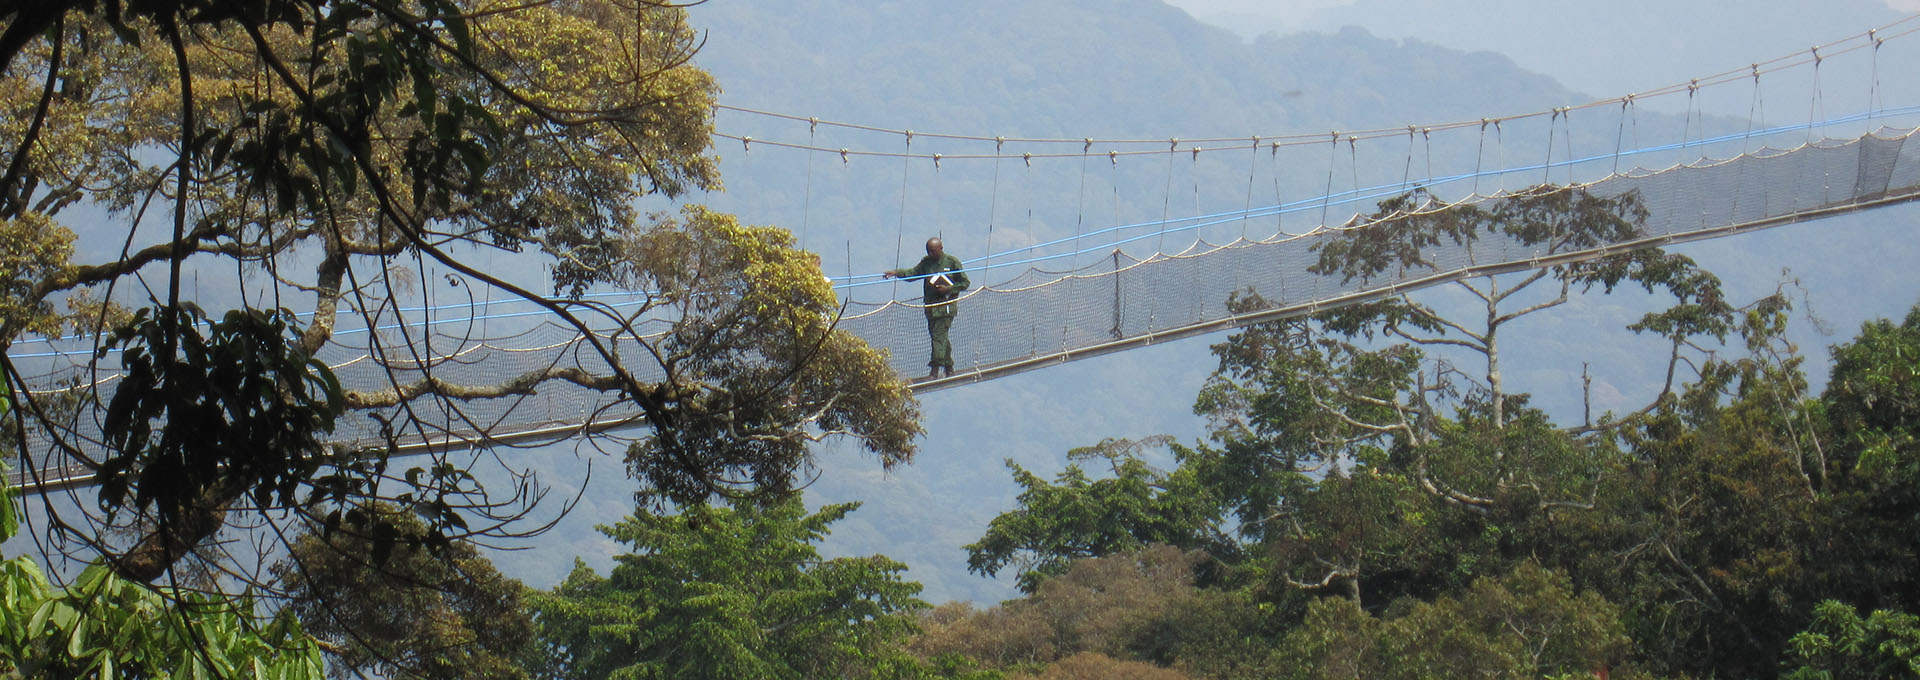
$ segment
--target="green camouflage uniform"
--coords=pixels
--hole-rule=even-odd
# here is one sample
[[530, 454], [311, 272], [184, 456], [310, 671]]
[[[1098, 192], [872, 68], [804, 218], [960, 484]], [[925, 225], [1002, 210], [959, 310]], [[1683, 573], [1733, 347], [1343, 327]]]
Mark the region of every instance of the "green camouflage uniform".
[[[912, 268], [896, 270], [889, 273], [903, 279], [921, 279], [923, 287], [924, 310], [932, 346], [929, 368], [944, 368], [951, 372], [953, 364], [949, 331], [957, 311], [956, 298], [971, 285], [961, 261], [952, 255], [944, 253], [937, 257], [928, 255]], [[943, 294], [933, 286], [932, 277], [937, 274], [947, 274], [951, 288]]]

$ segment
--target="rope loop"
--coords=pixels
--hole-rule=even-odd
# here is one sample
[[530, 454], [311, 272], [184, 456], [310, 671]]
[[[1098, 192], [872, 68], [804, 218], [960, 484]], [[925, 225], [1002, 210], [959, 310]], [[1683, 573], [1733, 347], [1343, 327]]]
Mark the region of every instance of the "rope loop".
[[849, 153], [850, 153], [849, 149], [843, 147], [839, 150], [839, 154], [843, 162], [843, 166], [850, 163]]
[[743, 152], [750, 153], [750, 145], [753, 140], [752, 136], [745, 136], [741, 139], [743, 146]]
[[1030, 168], [1032, 167], [1032, 154], [1029, 152], [1022, 154], [1023, 159], [1027, 167]]
[[1110, 162], [1113, 166], [1117, 166], [1117, 162], [1118, 152], [1116, 151], [1110, 150], [1108, 154]]

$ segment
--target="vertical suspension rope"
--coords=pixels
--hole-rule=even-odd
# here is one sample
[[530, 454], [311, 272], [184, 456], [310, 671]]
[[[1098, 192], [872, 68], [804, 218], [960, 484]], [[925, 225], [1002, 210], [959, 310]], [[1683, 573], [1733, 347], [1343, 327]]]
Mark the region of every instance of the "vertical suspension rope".
[[1756, 63], [1751, 66], [1753, 87], [1750, 105], [1749, 118], [1746, 131], [1742, 137], [1743, 144], [1742, 149], [1742, 156], [1746, 155], [1750, 149], [1749, 145], [1757, 116], [1764, 116], [1764, 112], [1759, 65]]
[[1092, 138], [1085, 138], [1083, 148], [1079, 187], [1077, 193], [1075, 236], [1073, 248], [1069, 263], [1068, 271], [1078, 271], [1077, 260], [1081, 250], [1081, 239], [1084, 232], [1085, 206], [1085, 194], [1088, 160], [1092, 143]]
[[[904, 222], [906, 212], [908, 180], [911, 160], [911, 147], [912, 131], [908, 130], [905, 134], [905, 148], [902, 156], [902, 181], [901, 186], [899, 216], [896, 234], [896, 256], [894, 262], [893, 269], [900, 269], [903, 246]], [[898, 293], [899, 279], [893, 277], [891, 287], [892, 298], [898, 300]]]
[[1156, 255], [1164, 253], [1164, 238], [1169, 217], [1171, 186], [1171, 179], [1174, 161], [1174, 152], [1177, 148], [1178, 138], [1169, 139], [1170, 147], [1167, 153], [1167, 163], [1165, 183], [1163, 190], [1163, 213], [1159, 225], [1160, 229], [1156, 249]]
[[809, 118], [809, 141], [807, 153], [805, 188], [803, 192], [803, 222], [799, 245], [803, 250], [806, 246], [808, 229], [810, 222], [810, 209], [811, 187], [815, 152], [812, 147], [816, 146], [816, 138], [815, 133], [818, 122], [818, 117]]
[[1022, 156], [1026, 169], [1025, 194], [1026, 204], [1026, 216], [1024, 229], [1030, 246], [1034, 243], [1033, 236], [1033, 195], [1032, 156], [1031, 152], [1023, 152]]
[[1574, 172], [1574, 161], [1577, 157], [1573, 152], [1571, 145], [1571, 112], [1564, 114], [1565, 124], [1562, 132], [1564, 145], [1565, 157], [1564, 163], [1567, 167], [1567, 185], [1571, 186], [1575, 183]]
[[1690, 133], [1695, 114], [1698, 79], [1693, 79], [1688, 86], [1688, 103], [1683, 124], [1683, 136], [1679, 151], [1680, 155], [1675, 165], [1691, 165], [1692, 161], [1687, 158], [1687, 151], [1690, 147]]
[[[1279, 142], [1271, 142], [1269, 146], [1272, 181], [1274, 190], [1275, 224], [1275, 234], [1269, 239], [1264, 239], [1263, 243], [1281, 240], [1285, 234], [1283, 220], [1286, 207], [1282, 197], [1277, 156]], [[1280, 300], [1288, 299], [1286, 288], [1287, 277], [1283, 275], [1279, 278], [1280, 292]]]
[[1280, 182], [1280, 175], [1278, 167], [1277, 154], [1279, 142], [1271, 142], [1269, 146], [1270, 156], [1271, 176], [1274, 192], [1275, 215], [1276, 221], [1273, 239], [1280, 239], [1284, 233], [1284, 219], [1285, 207]]
[[1563, 108], [1554, 108], [1549, 123], [1549, 137], [1546, 147], [1546, 157], [1543, 163], [1543, 177], [1542, 184], [1551, 185], [1552, 153], [1556, 135], [1557, 125], [1563, 112]]
[[[847, 293], [850, 302], [863, 287], [853, 284], [852, 261], [850, 239], [846, 242], [847, 258], [845, 265], [848, 284]], [[848, 149], [842, 146], [839, 150], [839, 155], [842, 162], [842, 173], [841, 182], [842, 186], [851, 187], [852, 183], [850, 173], [850, 158]], [[896, 253], [899, 246], [897, 242]]]
[[1479, 196], [1479, 183], [1483, 172], [1483, 168], [1485, 133], [1489, 122], [1487, 119], [1482, 119], [1480, 125], [1480, 134], [1478, 144], [1476, 150], [1476, 162], [1473, 177], [1474, 181], [1472, 191], [1472, 195]]
[[1413, 158], [1415, 146], [1415, 134], [1416, 130], [1415, 126], [1407, 126], [1408, 143], [1406, 157], [1403, 166], [1403, 173], [1402, 184], [1400, 190], [1403, 194], [1407, 192], [1411, 183], [1411, 165]]
[[1002, 160], [1001, 153], [1005, 138], [997, 137], [996, 142], [993, 174], [990, 192], [990, 208], [989, 223], [985, 247], [985, 256], [982, 268], [982, 274], [991, 265], [992, 249], [992, 240], [997, 223], [997, 200], [998, 180]]
[[934, 176], [932, 183], [934, 223], [936, 235], [944, 240], [944, 229], [945, 217], [941, 193], [941, 184], [942, 170], [941, 165], [942, 155], [938, 153], [933, 153], [932, 158], [934, 169]]
[[1327, 178], [1323, 195], [1323, 204], [1319, 227], [1328, 227], [1328, 213], [1330, 205], [1334, 174], [1337, 166], [1337, 154], [1340, 135], [1339, 131], [1332, 131], [1331, 136], [1331, 142]]
[[[1352, 182], [1352, 194], [1357, 198], [1362, 187], [1359, 180], [1358, 173], [1357, 150], [1357, 135], [1351, 135], [1347, 138], [1350, 155], [1350, 171]], [[1357, 213], [1360, 209], [1356, 208]]]
[[1820, 75], [1823, 58], [1819, 52], [1818, 46], [1809, 49], [1814, 60], [1811, 79], [1812, 94], [1810, 98], [1806, 142], [1810, 144], [1813, 142], [1814, 128], [1817, 122], [1823, 118], [1823, 100]]
[[1503, 195], [1507, 190], [1505, 183], [1507, 172], [1506, 150], [1504, 144], [1504, 135], [1502, 121], [1495, 119], [1494, 124], [1496, 135], [1496, 145], [1499, 151], [1499, 186], [1497, 191]]
[[1619, 174], [1619, 163], [1623, 148], [1627, 110], [1635, 95], [1629, 94], [1622, 100], [1616, 139], [1616, 147], [1613, 157], [1613, 164], [1609, 176], [1615, 176]]
[[[1425, 173], [1426, 179], [1425, 184], [1430, 188], [1433, 183], [1434, 175], [1432, 166], [1431, 137], [1432, 128], [1422, 128], [1421, 133], [1423, 141], [1425, 158]], [[1431, 200], [1432, 193], [1429, 190], [1428, 195]]]
[[1879, 108], [1879, 91], [1880, 83], [1878, 67], [1878, 56], [1884, 40], [1876, 36], [1875, 30], [1869, 30], [1867, 36], [1872, 45], [1872, 49], [1870, 53], [1870, 82], [1868, 107], [1868, 120], [1872, 122]]
[[1260, 139], [1257, 135], [1251, 137], [1250, 156], [1247, 188], [1245, 201], [1240, 219], [1242, 230], [1239, 241], [1246, 241], [1248, 220], [1251, 212], [1251, 200], [1257, 164], [1257, 154], [1260, 144]]
[[1634, 144], [1636, 151], [1644, 148], [1639, 140], [1638, 133], [1638, 110], [1637, 101], [1629, 101], [1629, 129], [1634, 140]]
[[1113, 192], [1113, 204], [1114, 208], [1112, 225], [1116, 227], [1124, 224], [1121, 219], [1121, 199], [1118, 190], [1117, 169], [1118, 151], [1109, 151], [1110, 168], [1110, 181]]
[[[1192, 156], [1189, 168], [1189, 180], [1192, 187], [1194, 199], [1194, 211], [1192, 215], [1196, 216], [1209, 214], [1202, 208], [1198, 180], [1198, 157], [1204, 149], [1196, 146], [1192, 150]], [[1201, 239], [1201, 233], [1197, 227], [1194, 231], [1195, 242], [1198, 243]]]

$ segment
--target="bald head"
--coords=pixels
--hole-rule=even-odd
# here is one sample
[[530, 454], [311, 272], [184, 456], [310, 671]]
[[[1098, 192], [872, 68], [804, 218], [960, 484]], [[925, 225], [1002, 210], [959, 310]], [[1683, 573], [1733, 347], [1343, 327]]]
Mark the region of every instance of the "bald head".
[[937, 257], [943, 254], [943, 243], [939, 237], [934, 237], [927, 240], [925, 248], [928, 255]]

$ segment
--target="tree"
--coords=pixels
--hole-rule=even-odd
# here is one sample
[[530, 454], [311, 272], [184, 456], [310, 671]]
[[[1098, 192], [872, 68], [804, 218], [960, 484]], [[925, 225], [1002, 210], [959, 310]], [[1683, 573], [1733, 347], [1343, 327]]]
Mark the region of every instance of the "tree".
[[970, 571], [990, 576], [1016, 564], [1020, 590], [1032, 595], [1044, 580], [1065, 573], [1073, 561], [1136, 551], [1153, 544], [1229, 550], [1232, 543], [1217, 529], [1218, 511], [1189, 471], [1156, 471], [1141, 458], [1143, 448], [1173, 444], [1167, 436], [1139, 440], [1111, 439], [1067, 452], [1069, 460], [1106, 462], [1112, 476], [1093, 480], [1079, 465], [1071, 464], [1050, 484], [1008, 459], [1005, 463], [1023, 489], [1013, 510], [995, 517], [979, 542], [968, 545]]
[[[650, 429], [627, 453], [634, 475], [675, 503], [698, 503], [717, 495], [785, 494], [813, 438], [854, 436], [889, 466], [909, 459], [919, 429], [913, 398], [872, 349], [832, 325], [837, 308], [814, 263], [783, 232], [690, 206], [678, 215], [639, 215], [635, 199], [719, 187], [709, 147], [713, 79], [688, 62], [698, 43], [682, 8], [643, 0], [573, 0], [525, 5], [474, 0], [311, 0], [111, 2], [61, 0], [0, 8], [0, 102], [8, 148], [0, 205], [0, 351], [27, 333], [46, 335], [65, 327], [99, 337], [99, 367], [128, 376], [117, 388], [84, 380], [62, 399], [22, 395], [14, 436], [37, 465], [76, 463], [101, 482], [99, 515], [80, 522], [56, 517], [52, 526], [132, 580], [150, 582], [239, 513], [271, 519], [284, 509], [318, 523], [386, 499], [418, 515], [428, 544], [521, 532], [512, 520], [541, 497], [537, 486], [491, 496], [466, 465], [441, 452], [401, 473], [388, 467], [402, 441], [446, 438], [479, 448], [495, 445], [490, 424], [462, 409], [474, 400], [515, 399], [564, 384], [628, 403]], [[384, 385], [343, 385], [315, 357], [344, 321], [370, 328], [410, 320], [408, 268], [444, 267], [450, 284], [528, 301], [582, 334], [583, 354], [486, 384], [460, 384], [436, 374], [431, 351], [416, 334], [372, 335], [371, 359], [385, 369]], [[86, 265], [70, 261], [74, 235], [59, 224], [80, 204], [104, 209], [124, 231], [119, 255]], [[475, 253], [528, 251], [550, 269], [553, 294], [475, 265]], [[231, 269], [234, 294], [206, 301], [229, 309], [205, 314], [183, 292], [188, 276]], [[638, 310], [597, 305], [581, 295], [605, 285], [646, 292]], [[378, 422], [375, 442], [334, 442], [346, 418]], [[131, 544], [105, 540], [89, 528], [101, 524], [152, 527]], [[5, 359], [6, 384], [23, 386], [31, 376]]]
[[534, 651], [533, 620], [521, 596], [524, 586], [499, 574], [471, 543], [457, 542], [435, 553], [422, 546], [425, 526], [411, 515], [391, 506], [378, 505], [349, 513], [336, 528], [320, 527], [293, 540], [288, 554], [272, 570], [291, 600], [287, 608], [305, 622], [308, 633], [327, 644], [334, 677], [440, 678], [513, 679], [530, 677], [524, 665]]
[[1304, 625], [1289, 634], [1283, 644], [1283, 654], [1291, 658], [1291, 678], [1449, 678], [1581, 676], [1610, 666], [1625, 652], [1627, 642], [1616, 607], [1593, 592], [1576, 594], [1566, 575], [1528, 564], [1497, 578], [1483, 578], [1457, 598], [1443, 597], [1431, 602], [1407, 601], [1402, 611], [1377, 620], [1344, 597], [1320, 599], [1312, 607]]
[[908, 675], [917, 668], [898, 647], [925, 604], [914, 598], [920, 586], [900, 579], [906, 566], [882, 556], [822, 560], [812, 544], [826, 535], [828, 525], [852, 512], [858, 504], [829, 505], [809, 515], [797, 496], [766, 505], [735, 501], [727, 507], [695, 505], [669, 516], [642, 511], [600, 531], [632, 548], [605, 577], [580, 563], [559, 587], [534, 599], [539, 635], [553, 655], [547, 678], [664, 677], [845, 678]]
[[1784, 676], [1789, 680], [1844, 680], [1898, 677], [1920, 674], [1920, 617], [1901, 612], [1877, 610], [1863, 620], [1852, 606], [1828, 599], [1816, 607], [1814, 622], [1790, 641], [1789, 664], [1800, 664]]
[[[234, 602], [190, 592], [163, 592], [123, 580], [104, 565], [90, 565], [67, 588], [54, 587], [30, 557], [16, 557], [0, 561], [0, 677], [169, 677], [174, 673], [191, 677], [234, 677], [246, 675], [304, 680], [319, 680], [324, 673], [318, 646], [302, 632], [297, 620], [287, 612], [263, 621], [255, 615], [250, 597]], [[0, 484], [0, 543], [14, 537], [19, 527], [12, 487]], [[0, 417], [10, 410], [9, 390], [0, 390]], [[184, 605], [175, 610], [167, 605], [177, 602]]]
[[[1684, 257], [1649, 249], [1546, 266], [1527, 273], [1459, 280], [1451, 284], [1476, 299], [1476, 309], [1451, 315], [1406, 294], [1250, 328], [1215, 347], [1221, 366], [1203, 389], [1194, 409], [1210, 420], [1216, 447], [1203, 447], [1192, 457], [1196, 472], [1237, 517], [1243, 534], [1282, 552], [1278, 579], [1303, 589], [1340, 588], [1359, 599], [1364, 579], [1383, 577], [1385, 590], [1371, 605], [1463, 585], [1481, 572], [1470, 556], [1502, 552], [1481, 527], [1497, 519], [1574, 512], [1589, 507], [1614, 450], [1609, 433], [1672, 398], [1676, 369], [1701, 338], [1720, 339], [1731, 330], [1735, 310], [1723, 300], [1717, 279]], [[1351, 280], [1426, 274], [1439, 268], [1428, 259], [1434, 246], [1525, 250], [1547, 260], [1638, 235], [1647, 214], [1635, 193], [1604, 197], [1580, 189], [1540, 186], [1479, 204], [1443, 205], [1420, 191], [1383, 201], [1368, 227], [1340, 232], [1319, 245], [1315, 273]], [[1649, 405], [1630, 415], [1558, 428], [1509, 385], [1502, 371], [1502, 330], [1567, 302], [1576, 291], [1611, 291], [1626, 282], [1671, 295], [1673, 306], [1647, 315], [1629, 328], [1668, 340], [1667, 381]], [[1429, 353], [1443, 348], [1472, 356], [1481, 367], [1470, 371]], [[1236, 311], [1254, 311], [1270, 304], [1253, 290], [1229, 302]], [[1395, 546], [1430, 546], [1423, 556]]]
[[1195, 585], [1195, 564], [1202, 556], [1165, 545], [1154, 546], [1073, 561], [1064, 573], [1040, 582], [1032, 594], [977, 613], [966, 604], [948, 605], [928, 616], [924, 632], [911, 646], [919, 656], [934, 658], [955, 653], [978, 661], [990, 668], [1011, 670], [1056, 663], [1084, 652], [1127, 661], [1154, 661], [1150, 652], [1178, 634], [1168, 630], [1169, 622], [1180, 620], [1184, 613], [1215, 604], [1202, 599]]

